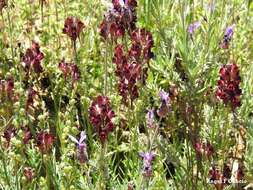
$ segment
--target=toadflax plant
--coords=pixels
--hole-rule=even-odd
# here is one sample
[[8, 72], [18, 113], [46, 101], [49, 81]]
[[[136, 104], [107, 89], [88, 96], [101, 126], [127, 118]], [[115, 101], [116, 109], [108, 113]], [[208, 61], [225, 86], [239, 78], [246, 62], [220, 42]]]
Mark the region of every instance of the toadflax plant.
[[76, 59], [77, 54], [76, 39], [80, 37], [80, 33], [81, 33], [85, 26], [78, 18], [74, 17], [67, 17], [64, 24], [63, 33], [69, 36], [72, 42], [74, 55]]
[[92, 103], [89, 109], [89, 114], [90, 120], [92, 124], [95, 128], [97, 134], [100, 140], [102, 145], [104, 145], [106, 142], [108, 138], [109, 133], [111, 133], [114, 127], [112, 120], [115, 116], [115, 114], [113, 110], [111, 109], [110, 104], [109, 98], [104, 96], [99, 96], [95, 98], [95, 99]]
[[100, 140], [102, 147], [101, 146], [101, 151], [99, 163], [100, 164], [99, 168], [102, 176], [102, 180], [100, 186], [103, 189], [107, 187], [108, 173], [105, 162], [106, 146], [109, 134], [113, 131], [114, 127], [113, 121], [112, 120], [115, 116], [114, 112], [111, 108], [109, 98], [105, 96], [100, 95], [95, 98], [92, 103], [89, 109], [89, 117], [92, 124], [95, 128], [96, 133]]

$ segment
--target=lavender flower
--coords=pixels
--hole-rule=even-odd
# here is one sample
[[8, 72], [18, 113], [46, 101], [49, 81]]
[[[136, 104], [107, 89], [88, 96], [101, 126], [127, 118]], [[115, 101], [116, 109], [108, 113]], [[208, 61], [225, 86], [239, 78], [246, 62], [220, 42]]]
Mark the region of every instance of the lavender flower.
[[80, 139], [78, 140], [74, 137], [70, 135], [69, 136], [70, 139], [77, 144], [78, 149], [77, 154], [78, 160], [79, 158], [80, 163], [83, 163], [87, 161], [88, 159], [87, 149], [86, 149], [87, 147], [85, 142], [86, 138], [86, 135], [84, 131], [82, 131], [80, 135]]
[[149, 152], [144, 152], [146, 153], [142, 152], [138, 154], [142, 157], [143, 161], [143, 165], [142, 174], [144, 177], [148, 177], [147, 178], [152, 176], [152, 163], [155, 157], [155, 153], [153, 151]]
[[201, 26], [201, 24], [198, 20], [197, 22], [191, 23], [188, 28], [188, 32], [192, 35], [196, 30], [197, 29]]
[[234, 32], [234, 25], [235, 27], [234, 23], [233, 25], [227, 27], [224, 35], [224, 39], [227, 39], [229, 42], [231, 40]]
[[161, 90], [159, 94], [162, 102], [165, 102], [167, 104], [169, 101], [169, 94], [163, 90]]
[[153, 128], [154, 126], [154, 109], [149, 109], [146, 115], [146, 121], [148, 128]]
[[170, 110], [170, 101], [169, 94], [166, 92], [162, 90], [161, 92], [160, 90], [159, 96], [160, 94], [161, 103], [159, 108], [157, 112], [158, 116], [161, 118], [167, 117], [166, 116], [167, 114]]
[[234, 33], [234, 29], [235, 25], [234, 24], [232, 25], [227, 27], [225, 31], [223, 39], [220, 45], [221, 48], [224, 49], [228, 49], [229, 47], [229, 42], [230, 42], [232, 38]]

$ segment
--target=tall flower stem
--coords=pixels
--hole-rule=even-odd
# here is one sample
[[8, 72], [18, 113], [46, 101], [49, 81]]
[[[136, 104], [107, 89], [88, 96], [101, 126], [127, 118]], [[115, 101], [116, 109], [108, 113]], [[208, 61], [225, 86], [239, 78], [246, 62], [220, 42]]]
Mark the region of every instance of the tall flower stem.
[[43, 25], [44, 16], [43, 11], [44, 5], [43, 1], [44, 3], [44, 0], [40, 0], [41, 6], [40, 4], [41, 10], [41, 21]]
[[106, 189], [107, 183], [106, 184], [107, 178], [107, 169], [105, 160], [105, 156], [107, 147], [106, 141], [104, 144], [102, 144], [100, 155], [99, 165], [99, 169], [101, 176], [100, 183], [99, 185], [101, 190], [102, 190]]
[[105, 74], [104, 83], [104, 95], [107, 96], [108, 90], [108, 52], [107, 54], [108, 48], [108, 43], [106, 40], [106, 46], [105, 57], [104, 70]]
[[54, 0], [55, 12], [56, 21], [59, 22], [58, 10], [57, 6], [58, 8], [57, 1], [58, 0]]
[[149, 138], [150, 145], [149, 143], [149, 151], [151, 151], [154, 144], [155, 140], [156, 139], [158, 134], [159, 134], [159, 129], [161, 122], [161, 117], [158, 122], [158, 124], [159, 125], [155, 126], [155, 130], [152, 138], [151, 140], [151, 136], [149, 136], [150, 140]]
[[75, 63], [76, 65], [77, 63], [77, 53], [76, 40], [74, 40], [72, 41], [73, 47], [73, 55]]
[[10, 40], [10, 45], [11, 49], [12, 59], [14, 59], [14, 55], [13, 42], [13, 38], [12, 40], [13, 37], [12, 32], [13, 30], [10, 16], [9, 9], [8, 7], [7, 13], [8, 25], [10, 37], [11, 42]]
[[[3, 151], [2, 146], [0, 146], [1, 148], [1, 152], [0, 150], [1, 155], [0, 156], [2, 163], [2, 164], [4, 171], [5, 179], [8, 186], [11, 187], [11, 185], [7, 169], [6, 165], [7, 166], [5, 157], [4, 150]], [[2, 145], [1, 138], [0, 139], [0, 145]]]

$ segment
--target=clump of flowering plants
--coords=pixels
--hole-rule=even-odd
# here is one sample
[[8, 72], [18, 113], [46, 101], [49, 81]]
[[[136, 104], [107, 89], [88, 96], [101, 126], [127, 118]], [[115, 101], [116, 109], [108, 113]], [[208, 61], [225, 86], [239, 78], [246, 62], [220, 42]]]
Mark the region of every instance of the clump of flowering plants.
[[186, 1], [161, 0], [157, 1], [118, 0], [68, 1], [61, 0], [53, 1], [0, 0], [0, 165], [0, 189], [102, 189], [162, 189], [212, 190], [235, 189], [249, 190], [252, 186], [252, 177], [253, 115], [252, 86], [253, 78], [252, 31], [253, 5], [252, 1], [232, 0], [228, 2], [204, 0]]

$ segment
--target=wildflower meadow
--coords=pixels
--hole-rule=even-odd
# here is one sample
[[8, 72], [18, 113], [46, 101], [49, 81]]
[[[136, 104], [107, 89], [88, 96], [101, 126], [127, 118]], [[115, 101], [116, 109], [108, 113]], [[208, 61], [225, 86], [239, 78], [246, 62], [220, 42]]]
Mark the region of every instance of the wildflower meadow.
[[0, 0], [0, 186], [0, 190], [236, 190], [253, 190], [253, 0]]

